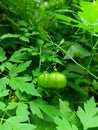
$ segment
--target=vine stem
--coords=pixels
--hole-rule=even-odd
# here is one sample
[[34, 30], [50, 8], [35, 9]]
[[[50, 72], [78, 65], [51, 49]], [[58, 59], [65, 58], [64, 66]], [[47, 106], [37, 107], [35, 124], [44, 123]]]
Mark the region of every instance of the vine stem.
[[75, 64], [87, 72], [96, 79], [98, 80], [98, 77], [95, 75], [90, 71], [86, 68], [80, 64], [70, 55], [62, 48], [58, 45], [54, 43], [53, 44], [57, 47], [69, 57]]

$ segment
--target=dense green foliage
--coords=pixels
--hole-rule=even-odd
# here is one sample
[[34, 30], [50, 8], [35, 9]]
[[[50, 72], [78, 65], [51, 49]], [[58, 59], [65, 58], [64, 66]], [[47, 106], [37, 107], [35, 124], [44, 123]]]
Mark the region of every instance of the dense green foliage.
[[[81, 0], [77, 2], [77, 0], [16, 0], [14, 3], [13, 0], [1, 0], [0, 3], [0, 70], [0, 130], [47, 130], [98, 130], [98, 109], [96, 105], [98, 101], [98, 35], [98, 1], [91, 2], [87, 1]], [[42, 87], [38, 84], [38, 78], [41, 73], [46, 72], [52, 73], [50, 72], [57, 71], [67, 76], [67, 82], [66, 86], [60, 89], [50, 88], [47, 89]]]

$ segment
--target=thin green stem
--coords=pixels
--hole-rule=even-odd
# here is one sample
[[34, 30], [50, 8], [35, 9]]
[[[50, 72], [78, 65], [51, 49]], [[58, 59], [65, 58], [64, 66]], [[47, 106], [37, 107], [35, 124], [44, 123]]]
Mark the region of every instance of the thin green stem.
[[94, 52], [92, 48], [90, 57], [86, 70], [89, 70], [91, 62], [92, 62]]
[[5, 116], [5, 112], [2, 116], [2, 118], [0, 118], [1, 122], [0, 120], [1, 125], [3, 121]]
[[93, 47], [93, 50], [95, 50], [95, 49], [98, 44], [98, 39]]
[[0, 123], [2, 124], [3, 121], [7, 119], [4, 119], [4, 118], [6, 114], [10, 117], [12, 116], [6, 111], [4, 111], [4, 113], [0, 119], [1, 120]]

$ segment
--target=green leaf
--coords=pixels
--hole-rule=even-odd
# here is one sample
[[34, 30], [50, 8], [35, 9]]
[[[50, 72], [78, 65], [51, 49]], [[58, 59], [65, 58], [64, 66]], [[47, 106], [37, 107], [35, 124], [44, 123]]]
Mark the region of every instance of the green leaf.
[[19, 75], [17, 74], [24, 71], [28, 68], [26, 67], [30, 67], [29, 66], [32, 61], [27, 61], [25, 62], [24, 62], [20, 64], [18, 66], [15, 64], [16, 65], [12, 65], [14, 66], [10, 69], [9, 74], [12, 78], [13, 77]]
[[9, 102], [6, 108], [7, 110], [11, 110], [17, 107], [18, 104], [15, 102], [9, 103], [11, 102]]
[[[2, 124], [0, 122], [0, 130], [4, 130]], [[7, 130], [8, 130], [8, 129], [7, 128]]]
[[54, 121], [57, 125], [56, 129], [59, 130], [78, 130], [78, 128], [74, 125], [71, 126], [71, 125], [66, 118], [63, 117], [62, 119], [58, 117], [56, 117], [55, 116]]
[[82, 122], [84, 130], [87, 130], [89, 128], [98, 127], [98, 117], [97, 112], [98, 114], [98, 107], [97, 109], [96, 104], [94, 100], [94, 97], [90, 98], [85, 104], [84, 102], [84, 109], [83, 109], [80, 107], [78, 107], [78, 109], [77, 114], [80, 119], [81, 123]]
[[8, 95], [9, 93], [9, 89], [7, 89], [5, 90], [0, 92], [0, 98]]
[[[80, 18], [85, 20], [87, 24], [88, 22], [88, 25], [92, 25], [96, 22], [97, 22], [98, 18], [98, 2], [92, 3], [94, 2], [80, 2], [81, 10], [83, 11], [79, 11], [78, 14], [80, 17]], [[97, 24], [98, 24], [98, 23], [97, 23]]]
[[2, 130], [7, 130], [5, 129], [10, 130], [31, 130], [36, 128], [36, 126], [32, 124], [27, 123], [23, 123], [28, 120], [25, 116], [14, 116], [9, 118], [5, 121], [7, 122], [4, 122], [2, 126]]
[[8, 33], [3, 35], [0, 37], [0, 40], [3, 40], [7, 38], [19, 38], [20, 35], [18, 34], [12, 34]]
[[2, 61], [6, 60], [5, 51], [4, 52], [3, 48], [0, 47], [0, 62], [4, 62]]
[[94, 90], [98, 90], [98, 81], [97, 81], [94, 79], [92, 84], [94, 89]]
[[49, 56], [48, 59], [48, 60], [53, 62], [56, 63], [62, 64], [61, 60], [54, 55], [53, 56]]
[[25, 90], [24, 90], [27, 94], [31, 94], [33, 96], [37, 96], [41, 97], [40, 93], [37, 91], [37, 88], [36, 90], [33, 83], [26, 83], [25, 86]]
[[30, 103], [30, 108], [33, 114], [36, 114], [39, 118], [43, 119], [43, 117], [42, 113], [40, 109], [36, 104], [37, 103], [31, 102]]
[[23, 35], [24, 36], [20, 36], [19, 39], [24, 42], [29, 42], [29, 38]]
[[6, 107], [6, 105], [2, 102], [0, 102], [0, 110], [5, 111]]
[[19, 116], [24, 116], [27, 117], [25, 116], [29, 117], [27, 116], [31, 113], [29, 113], [27, 104], [21, 103], [19, 103], [16, 110], [16, 115]]
[[7, 70], [6, 69], [10, 70], [13, 65], [11, 62], [5, 61], [0, 65], [0, 69], [2, 73], [3, 72]]
[[72, 130], [79, 130], [76, 125], [72, 125]]
[[10, 84], [10, 85], [13, 90], [17, 90], [18, 89], [22, 92], [24, 92], [33, 96], [40, 96], [41, 97], [40, 93], [37, 91], [37, 88], [36, 90], [33, 84], [34, 83], [30, 83], [26, 82], [30, 80], [30, 78], [26, 77], [13, 77], [12, 79], [11, 77]]
[[33, 70], [32, 73], [34, 77], [38, 77], [40, 73], [40, 68], [37, 68]]
[[14, 62], [19, 63], [23, 62], [23, 60], [28, 58], [29, 54], [29, 52], [28, 54], [25, 49], [25, 52], [21, 50], [17, 50], [19, 51], [15, 51], [12, 55], [9, 60], [10, 61]]
[[4, 77], [0, 78], [0, 91], [5, 90], [6, 89], [6, 85], [10, 84], [9, 83], [9, 79], [7, 77]]
[[58, 19], [68, 22], [70, 24], [71, 21], [77, 23], [77, 20], [74, 19], [68, 16], [67, 16], [60, 14], [56, 14], [58, 13], [55, 14]]
[[31, 80], [31, 78], [29, 77], [12, 77], [10, 80], [9, 84], [13, 90], [19, 89], [23, 92], [25, 88], [24, 89], [25, 85], [26, 82]]
[[29, 120], [29, 118], [27, 116], [23, 115], [19, 116], [13, 116], [7, 119], [6, 121], [14, 125], [16, 125], [16, 124], [24, 122]]
[[62, 115], [60, 111], [55, 107], [51, 105], [48, 105], [46, 101], [45, 103], [43, 100], [37, 99], [39, 100], [35, 100], [34, 103], [38, 108], [51, 117], [57, 116], [61, 116]]
[[10, 123], [6, 122], [4, 123], [3, 124], [1, 128], [3, 129], [1, 130], [12, 130], [12, 125]]
[[13, 64], [11, 62], [7, 61], [3, 63], [4, 67], [8, 69], [9, 71], [13, 66]]
[[2, 73], [5, 69], [5, 64], [3, 62], [0, 66], [0, 70]]
[[66, 103], [65, 105], [65, 102], [60, 99], [59, 100], [59, 104], [60, 110], [63, 115], [63, 117], [64, 117], [68, 120], [71, 125], [72, 125], [76, 124], [80, 126], [81, 125], [78, 119], [75, 114], [69, 107]]
[[97, 1], [95, 2], [80, 2], [80, 4], [81, 8], [80, 6], [81, 11], [78, 11], [78, 15], [80, 18], [80, 22], [78, 22], [78, 27], [84, 28], [82, 29], [89, 31], [87, 30], [93, 31], [91, 30], [98, 32], [98, 2]]
[[36, 128], [36, 126], [32, 124], [26, 123], [22, 123], [18, 125], [19, 130], [32, 130]]

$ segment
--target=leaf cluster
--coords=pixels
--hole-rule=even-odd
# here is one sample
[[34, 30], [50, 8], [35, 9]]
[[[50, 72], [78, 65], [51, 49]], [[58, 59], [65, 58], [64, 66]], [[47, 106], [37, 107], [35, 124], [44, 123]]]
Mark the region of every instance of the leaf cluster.
[[[0, 46], [0, 129], [3, 130], [9, 129], [7, 130], [45, 130], [43, 129], [52, 130], [83, 130], [98, 129], [98, 109], [96, 105], [98, 101], [98, 58], [98, 39], [97, 41], [98, 33], [98, 1], [94, 2], [89, 2], [82, 0], [78, 2], [74, 0], [46, 0], [48, 1], [40, 0], [18, 0], [13, 2], [13, 0], [1, 0], [0, 3]], [[59, 90], [51, 89], [45, 89], [38, 85], [38, 76], [45, 71], [51, 72], [55, 71], [59, 71], [67, 76], [68, 84], [67, 82], [67, 87]]]

